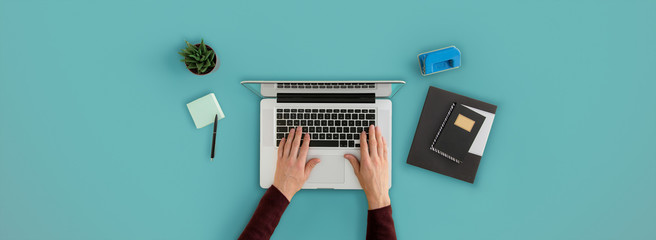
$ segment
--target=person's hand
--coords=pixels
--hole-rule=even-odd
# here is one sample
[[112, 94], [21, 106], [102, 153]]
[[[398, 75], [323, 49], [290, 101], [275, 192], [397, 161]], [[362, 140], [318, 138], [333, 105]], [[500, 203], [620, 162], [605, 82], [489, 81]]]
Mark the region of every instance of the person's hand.
[[[303, 185], [308, 178], [312, 170], [320, 161], [318, 158], [309, 159], [306, 164], [307, 155], [309, 148], [310, 138], [308, 134], [302, 134], [302, 127], [298, 127], [295, 129], [291, 129], [287, 137], [286, 138], [282, 138], [279, 144], [277, 155], [277, 163], [273, 185], [282, 192], [285, 197], [290, 201], [295, 194], [297, 192], [301, 189]], [[303, 145], [301, 146], [301, 138], [303, 138]]]
[[367, 144], [367, 134], [363, 131], [360, 138], [361, 154], [361, 162], [352, 154], [343, 155], [349, 161], [353, 167], [354, 171], [367, 198], [370, 210], [385, 207], [390, 205], [389, 188], [389, 166], [386, 141], [383, 137], [379, 127], [374, 127], [372, 124], [369, 128], [369, 140]]

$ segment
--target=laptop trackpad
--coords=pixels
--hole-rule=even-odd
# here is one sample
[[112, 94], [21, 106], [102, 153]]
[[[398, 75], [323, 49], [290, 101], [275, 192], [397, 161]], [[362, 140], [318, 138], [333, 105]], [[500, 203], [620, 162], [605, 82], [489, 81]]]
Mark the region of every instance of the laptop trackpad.
[[316, 157], [321, 159], [321, 162], [315, 166], [310, 175], [307, 182], [314, 183], [343, 183], [345, 176], [345, 167], [344, 165], [346, 161], [343, 156], [339, 155], [325, 155], [321, 156], [308, 156], [308, 160]]

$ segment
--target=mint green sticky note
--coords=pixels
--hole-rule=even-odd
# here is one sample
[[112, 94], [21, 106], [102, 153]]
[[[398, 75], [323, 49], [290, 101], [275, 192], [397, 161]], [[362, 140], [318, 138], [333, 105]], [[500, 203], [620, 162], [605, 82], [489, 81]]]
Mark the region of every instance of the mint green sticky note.
[[214, 94], [211, 93], [187, 104], [190, 114], [197, 128], [198, 129], [202, 128], [213, 123], [216, 114], [218, 114], [218, 120], [223, 119], [225, 116]]

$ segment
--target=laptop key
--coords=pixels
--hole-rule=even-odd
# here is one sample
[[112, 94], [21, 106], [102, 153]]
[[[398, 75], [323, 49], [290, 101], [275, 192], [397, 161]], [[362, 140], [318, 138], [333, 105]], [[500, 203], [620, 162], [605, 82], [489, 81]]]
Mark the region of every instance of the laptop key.
[[375, 119], [375, 114], [366, 114], [366, 119]]
[[282, 125], [283, 127], [286, 123], [286, 121], [284, 120], [277, 120], [277, 125]]
[[310, 147], [338, 147], [339, 145], [338, 141], [331, 141], [321, 140], [313, 141], [315, 140], [311, 141], [310, 142]]
[[347, 141], [340, 141], [339, 144], [340, 142], [340, 147], [347, 147], [348, 145]]
[[285, 134], [283, 133], [277, 133], [277, 139], [282, 139], [283, 138]]
[[354, 147], [355, 146], [354, 141], [348, 141], [348, 147]]
[[287, 127], [277, 127], [277, 132], [286, 133], [287, 131]]
[[282, 119], [283, 118], [283, 114], [279, 113], [277, 115], [277, 119]]

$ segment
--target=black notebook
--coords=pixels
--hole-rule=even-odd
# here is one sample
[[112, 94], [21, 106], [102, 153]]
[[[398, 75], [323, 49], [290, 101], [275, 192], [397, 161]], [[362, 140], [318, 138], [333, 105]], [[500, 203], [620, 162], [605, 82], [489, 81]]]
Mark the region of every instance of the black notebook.
[[408, 156], [406, 163], [438, 173], [471, 183], [474, 182], [481, 158], [481, 156], [471, 153], [466, 153], [459, 164], [431, 150], [430, 148], [440, 127], [440, 123], [446, 116], [451, 106], [454, 102], [484, 111], [492, 114], [496, 114], [497, 106], [434, 87], [430, 87], [422, 111]]
[[468, 152], [482, 125], [485, 118], [484, 116], [477, 113], [461, 104], [453, 103], [445, 118], [444, 118], [430, 148], [433, 151], [448, 159], [460, 164]]

